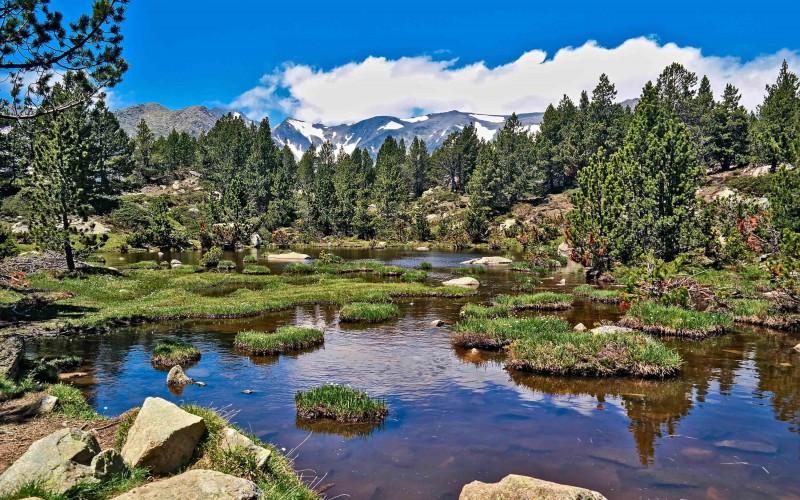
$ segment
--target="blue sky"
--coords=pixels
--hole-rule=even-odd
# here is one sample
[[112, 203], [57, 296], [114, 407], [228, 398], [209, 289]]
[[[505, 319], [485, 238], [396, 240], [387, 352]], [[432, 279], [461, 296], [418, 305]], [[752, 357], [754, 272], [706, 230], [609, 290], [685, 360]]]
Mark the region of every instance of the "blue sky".
[[[613, 48], [633, 38], [647, 37], [661, 46], [670, 43], [702, 50], [702, 56], [734, 56], [744, 63], [788, 49], [795, 55], [800, 47], [797, 21], [800, 17], [800, 2], [784, 2], [778, 7], [750, 2], [576, 2], [572, 1], [522, 2], [442, 2], [430, 1], [380, 2], [288, 2], [185, 0], [131, 0], [123, 30], [125, 42], [124, 56], [132, 66], [121, 85], [113, 90], [116, 106], [155, 101], [174, 108], [197, 104], [234, 103], [256, 115], [269, 115], [274, 122], [289, 114], [325, 121], [349, 118], [350, 114], [326, 102], [318, 94], [332, 94], [347, 102], [348, 97], [316, 82], [303, 81], [304, 75], [281, 75], [270, 82], [258, 81], [290, 62], [313, 71], [329, 72], [348, 63], [362, 63], [369, 55], [393, 61], [403, 57], [418, 57], [429, 61], [457, 60], [438, 70], [446, 73], [483, 61], [487, 69], [514, 62], [530, 50], [544, 50], [550, 59], [561, 47], [580, 47], [592, 39], [601, 47]], [[535, 106], [551, 96], [540, 88], [536, 97], [522, 96], [514, 102], [500, 103], [471, 95], [443, 104], [491, 107], [469, 111], [501, 112], [510, 106]], [[386, 112], [437, 111], [436, 95], [425, 95], [422, 104], [415, 107], [413, 91], [400, 105], [388, 105]], [[260, 103], [240, 99], [241, 94], [256, 88]], [[382, 111], [378, 94], [375, 102], [356, 112]], [[68, 1], [67, 13], [88, 1]], [[272, 91], [291, 100], [276, 104]], [[342, 77], [340, 85], [355, 85]], [[380, 77], [374, 85], [387, 85]], [[438, 71], [435, 65], [421, 71]], [[66, 0], [54, 2], [61, 8]]]

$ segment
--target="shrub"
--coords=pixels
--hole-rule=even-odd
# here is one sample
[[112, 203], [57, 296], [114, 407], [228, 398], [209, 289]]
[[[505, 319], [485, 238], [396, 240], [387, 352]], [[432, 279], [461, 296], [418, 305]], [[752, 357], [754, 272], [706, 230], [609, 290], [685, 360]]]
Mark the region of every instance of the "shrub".
[[392, 303], [377, 303], [355, 302], [347, 304], [341, 308], [339, 314], [340, 320], [344, 322], [363, 323], [376, 323], [390, 319], [397, 316], [399, 312], [398, 306]]
[[429, 270], [433, 268], [433, 265], [429, 262], [422, 262], [419, 267], [423, 270]]
[[19, 251], [14, 238], [10, 230], [3, 225], [0, 225], [0, 260], [18, 255]]
[[158, 341], [154, 346], [151, 361], [154, 366], [164, 368], [170, 368], [177, 365], [184, 366], [195, 363], [201, 359], [201, 353], [196, 348], [179, 340], [171, 338], [166, 338]]
[[255, 255], [249, 254], [243, 257], [243, 263], [252, 263], [257, 262], [258, 258]]
[[54, 410], [59, 413], [71, 418], [77, 418], [91, 420], [95, 420], [101, 418], [88, 403], [79, 389], [73, 386], [61, 384], [54, 384], [47, 388], [48, 394], [57, 397], [58, 401]]
[[550, 292], [539, 292], [541, 293], [517, 295], [513, 296], [509, 295], [499, 295], [493, 299], [493, 304], [507, 307], [513, 310], [535, 309], [540, 310], [561, 310], [570, 308], [572, 305], [573, 297], [569, 294], [561, 294]]
[[658, 335], [697, 338], [702, 338], [723, 333], [733, 324], [730, 316], [720, 313], [713, 313], [688, 310], [675, 306], [671, 306], [645, 301], [637, 301], [629, 308], [625, 317], [620, 321], [620, 325]]
[[223, 252], [221, 248], [217, 246], [213, 246], [207, 251], [203, 255], [199, 263], [199, 264], [208, 268], [212, 268], [217, 266], [222, 258]]
[[320, 330], [290, 326], [284, 326], [277, 329], [275, 333], [258, 332], [253, 330], [240, 332], [236, 336], [234, 345], [238, 348], [256, 355], [271, 355], [289, 351], [302, 349], [324, 343], [324, 333]]
[[541, 317], [521, 319], [490, 319], [480, 318], [464, 319], [454, 325], [451, 341], [455, 345], [467, 348], [498, 349], [506, 346], [515, 340], [547, 332], [570, 331], [570, 324], [561, 319]]
[[558, 375], [606, 376], [617, 375], [626, 375], [642, 377], [669, 377], [677, 373], [683, 361], [678, 354], [654, 339], [640, 333], [597, 334], [571, 331], [545, 332], [524, 338], [512, 344], [510, 358], [507, 364], [511, 368]]
[[366, 392], [339, 385], [327, 384], [305, 391], [298, 392], [295, 397], [298, 418], [304, 419], [329, 418], [342, 422], [365, 422], [382, 420], [388, 413], [388, 408], [384, 400], [369, 398]]

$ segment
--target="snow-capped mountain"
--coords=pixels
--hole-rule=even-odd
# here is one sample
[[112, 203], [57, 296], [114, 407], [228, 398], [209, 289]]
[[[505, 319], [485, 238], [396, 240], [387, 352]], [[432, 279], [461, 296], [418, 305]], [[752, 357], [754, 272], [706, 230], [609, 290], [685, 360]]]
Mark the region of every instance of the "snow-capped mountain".
[[[337, 150], [343, 150], [350, 153], [357, 147], [364, 148], [374, 157], [389, 134], [398, 140], [404, 139], [408, 146], [415, 136], [425, 141], [430, 151], [440, 146], [451, 132], [460, 130], [471, 123], [475, 124], [478, 137], [488, 141], [493, 139], [508, 117], [504, 115], [489, 115], [456, 111], [430, 114], [409, 118], [399, 118], [388, 116], [377, 116], [354, 123], [329, 126], [314, 124], [292, 118], [288, 118], [273, 129], [273, 138], [281, 147], [287, 145], [298, 159], [312, 144], [319, 146], [329, 140]], [[529, 131], [536, 132], [542, 120], [543, 113], [527, 113], [518, 115], [521, 122]]]

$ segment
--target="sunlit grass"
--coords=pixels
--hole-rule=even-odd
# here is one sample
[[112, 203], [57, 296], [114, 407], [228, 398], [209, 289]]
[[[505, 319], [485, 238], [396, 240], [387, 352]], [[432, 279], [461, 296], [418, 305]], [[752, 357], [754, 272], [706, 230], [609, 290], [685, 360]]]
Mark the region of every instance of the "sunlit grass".
[[398, 306], [392, 303], [377, 303], [355, 302], [347, 304], [341, 308], [339, 312], [340, 320], [344, 322], [359, 323], [378, 323], [395, 317], [399, 314], [399, 310]]
[[492, 301], [494, 305], [503, 306], [513, 310], [535, 309], [540, 310], [561, 310], [570, 308], [572, 306], [573, 298], [571, 294], [562, 294], [551, 292], [540, 292], [533, 294], [511, 295], [500, 295], [496, 297]]
[[732, 318], [726, 314], [687, 310], [676, 306], [663, 305], [654, 302], [640, 301], [631, 305], [624, 318], [620, 321], [620, 325], [658, 335], [697, 338], [701, 338], [724, 333], [732, 324]]
[[451, 340], [454, 345], [467, 348], [498, 349], [506, 346], [516, 340], [548, 332], [570, 331], [570, 324], [559, 318], [535, 317], [521, 319], [511, 318], [490, 319], [478, 318], [464, 319], [455, 324], [451, 336]]
[[460, 315], [465, 318], [485, 318], [489, 319], [496, 318], [504, 318], [509, 316], [509, 311], [508, 307], [502, 306], [486, 306], [470, 303], [461, 308]]
[[604, 289], [591, 286], [592, 285], [585, 284], [577, 286], [573, 289], [573, 293], [575, 296], [588, 298], [590, 301], [604, 303], [618, 303], [622, 302], [624, 295], [621, 289]]
[[322, 331], [314, 329], [291, 326], [284, 326], [279, 328], [273, 333], [260, 332], [251, 330], [240, 332], [235, 337], [234, 345], [238, 348], [257, 355], [269, 355], [307, 348], [324, 343], [324, 335]]
[[365, 422], [382, 420], [388, 413], [388, 407], [384, 400], [371, 398], [363, 391], [340, 385], [327, 384], [302, 392], [298, 392], [295, 397], [298, 418], [306, 419], [328, 418], [343, 422]]
[[196, 362], [200, 359], [201, 355], [200, 351], [194, 347], [190, 345], [173, 338], [168, 338], [157, 341], [154, 347], [152, 355], [151, 362], [154, 366], [165, 368], [170, 368], [177, 365], [185, 366]]

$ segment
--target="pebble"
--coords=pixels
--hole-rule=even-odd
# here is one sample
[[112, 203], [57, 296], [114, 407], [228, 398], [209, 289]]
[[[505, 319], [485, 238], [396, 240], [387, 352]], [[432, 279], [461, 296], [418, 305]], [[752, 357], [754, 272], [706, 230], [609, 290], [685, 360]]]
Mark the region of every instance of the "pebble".
[[242, 393], [247, 394], [252, 394], [254, 391], [247, 389], [245, 390], [243, 390]]

